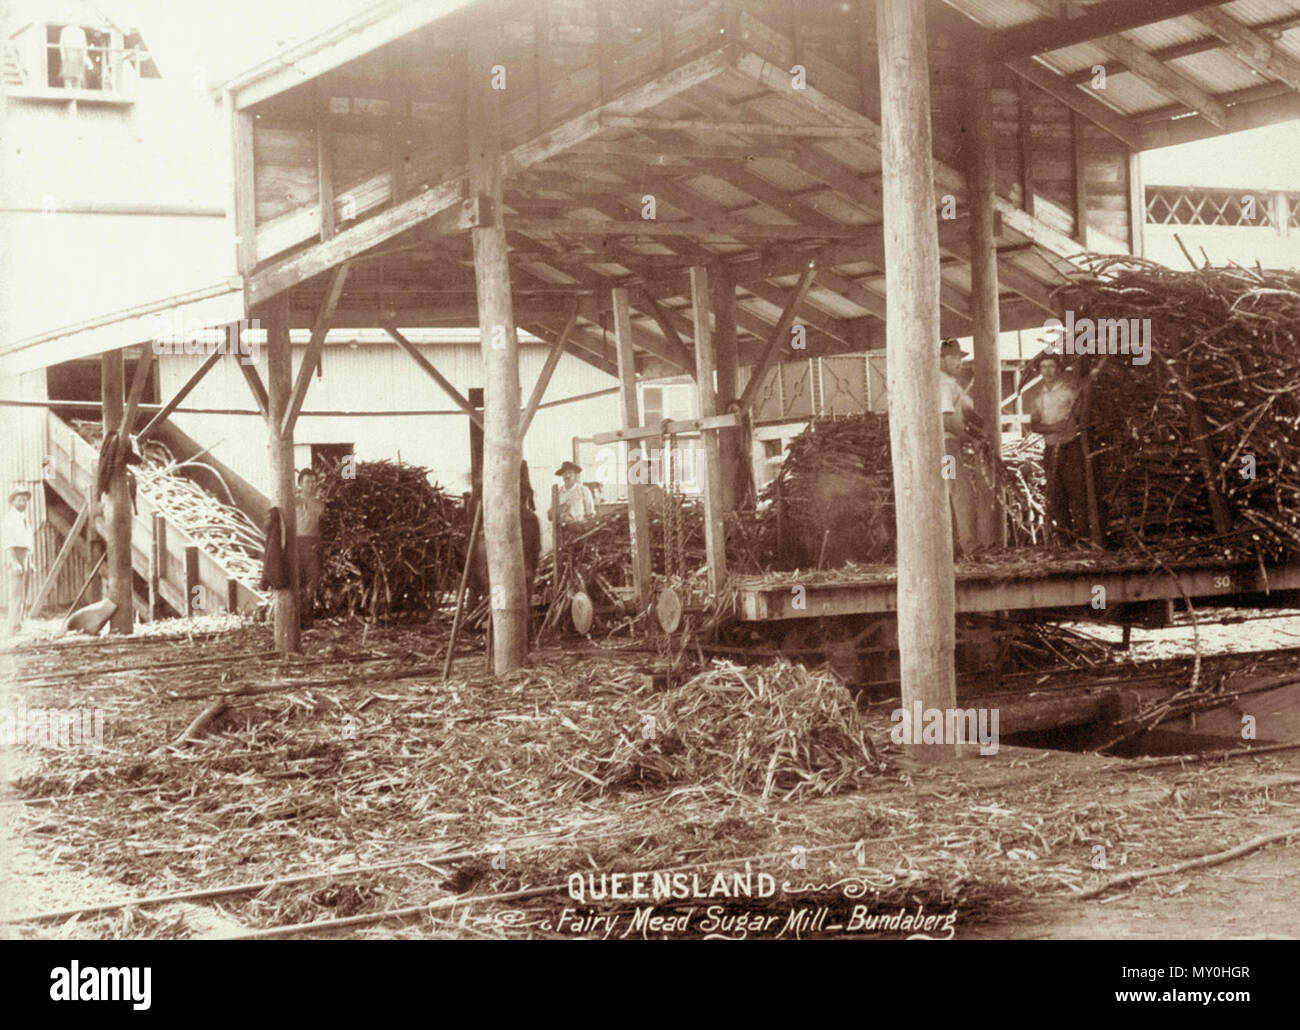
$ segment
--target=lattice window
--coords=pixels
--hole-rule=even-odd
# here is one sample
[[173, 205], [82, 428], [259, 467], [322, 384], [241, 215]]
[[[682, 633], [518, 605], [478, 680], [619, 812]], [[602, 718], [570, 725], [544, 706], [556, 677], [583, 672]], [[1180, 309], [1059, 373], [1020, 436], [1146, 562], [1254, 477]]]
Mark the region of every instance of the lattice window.
[[1152, 186], [1147, 188], [1147, 222], [1151, 224], [1172, 225], [1207, 225], [1265, 227], [1273, 227], [1272, 193], [1264, 190], [1227, 190]]

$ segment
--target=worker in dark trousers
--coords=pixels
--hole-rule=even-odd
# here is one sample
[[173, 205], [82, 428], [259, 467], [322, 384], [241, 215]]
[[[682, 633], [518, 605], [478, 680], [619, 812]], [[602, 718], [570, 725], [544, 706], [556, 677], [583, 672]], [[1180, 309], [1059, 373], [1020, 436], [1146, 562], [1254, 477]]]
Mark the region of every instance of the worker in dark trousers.
[[1084, 455], [1077, 420], [1078, 387], [1064, 375], [1061, 357], [1046, 353], [1038, 361], [1042, 384], [1031, 406], [1030, 430], [1043, 435], [1047, 518], [1053, 540], [1060, 546], [1088, 540], [1090, 535]]
[[304, 628], [311, 628], [313, 608], [322, 570], [320, 523], [324, 505], [319, 495], [319, 478], [313, 469], [307, 468], [298, 473], [298, 490], [295, 508], [299, 573], [300, 625]]

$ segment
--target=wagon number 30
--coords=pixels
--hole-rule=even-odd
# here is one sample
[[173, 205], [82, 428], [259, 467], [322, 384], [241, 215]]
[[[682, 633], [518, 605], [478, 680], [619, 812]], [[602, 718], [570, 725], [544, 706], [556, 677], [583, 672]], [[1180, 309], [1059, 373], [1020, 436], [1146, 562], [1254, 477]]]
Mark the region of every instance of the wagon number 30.
[[1226, 589], [1231, 588], [1232, 582], [1230, 576], [1224, 575], [1222, 576], [1215, 576], [1213, 580], [1213, 586], [1217, 589]]

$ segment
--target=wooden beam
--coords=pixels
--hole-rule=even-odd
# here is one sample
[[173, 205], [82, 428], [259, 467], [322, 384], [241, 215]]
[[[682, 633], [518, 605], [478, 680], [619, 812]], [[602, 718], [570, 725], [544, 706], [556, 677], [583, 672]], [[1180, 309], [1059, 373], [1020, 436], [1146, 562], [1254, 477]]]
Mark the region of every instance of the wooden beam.
[[1092, 90], [1071, 83], [1066, 77], [1035, 60], [1025, 59], [1006, 63], [1007, 67], [1020, 77], [1053, 97], [1130, 147], [1136, 147], [1141, 135], [1140, 129], [1122, 115], [1098, 100]]
[[659, 438], [665, 435], [681, 435], [701, 433], [708, 430], [735, 428], [741, 424], [740, 416], [734, 413], [725, 413], [704, 418], [673, 420], [666, 420], [657, 426], [644, 426], [636, 425], [630, 428], [601, 432], [593, 435], [592, 442], [598, 444], [633, 441]]
[[525, 577], [521, 522], [520, 473], [521, 454], [518, 343], [512, 303], [508, 245], [502, 215], [502, 184], [509, 164], [501, 148], [504, 92], [492, 89], [494, 47], [502, 32], [499, 5], [488, 5], [469, 33], [466, 86], [470, 193], [476, 220], [471, 232], [478, 303], [484, 383], [484, 417], [483, 517], [490, 595], [492, 648], [491, 669], [498, 676], [520, 669], [528, 654], [529, 595]]
[[1029, 56], [1063, 48], [1181, 16], [1208, 7], [1217, 6], [1230, 0], [1208, 3], [1204, 0], [1144, 0], [1140, 3], [1133, 3], [1129, 0], [1110, 0], [1110, 2], [1092, 7], [1085, 13], [1073, 18], [1056, 18], [1053, 12], [1038, 4], [1052, 16], [1006, 30], [994, 38], [992, 55], [1001, 61]]
[[[119, 451], [120, 456], [111, 473], [103, 507], [107, 559], [105, 567], [107, 597], [118, 606], [110, 621], [111, 632], [130, 635], [133, 631], [134, 615], [131, 542], [132, 510], [123, 451]], [[120, 349], [101, 354], [101, 410], [105, 436], [117, 432], [124, 444], [128, 434], [124, 422], [124, 352]]]
[[235, 363], [248, 385], [260, 412], [264, 418], [269, 418], [269, 405], [267, 388], [263, 384], [255, 368], [251, 365], [246, 364], [238, 359]]
[[566, 163], [575, 163], [575, 159], [608, 165], [606, 158], [612, 156], [641, 158], [645, 164], [662, 168], [668, 160], [688, 161], [693, 159], [706, 160], [716, 159], [747, 160], [758, 158], [790, 160], [799, 152], [794, 143], [783, 145], [758, 144], [754, 145], [716, 144], [685, 140], [668, 145], [646, 141], [637, 137], [612, 141], [598, 140], [578, 144], [560, 155]]
[[164, 422], [214, 366], [225, 356], [223, 350], [215, 350], [212, 354], [208, 355], [199, 367], [179, 389], [174, 396], [155, 413], [137, 435], [137, 440], [142, 442], [147, 438]]
[[1288, 91], [1286, 94], [1249, 102], [1235, 104], [1227, 109], [1227, 124], [1222, 128], [1213, 125], [1204, 119], [1196, 117], [1174, 117], [1158, 122], [1143, 125], [1141, 149], [1144, 151], [1285, 122], [1300, 119], [1300, 96]]
[[[798, 311], [812, 285], [817, 269], [815, 262], [809, 262], [791, 294], [785, 310], [773, 329], [760, 361], [752, 367], [749, 381], [739, 401], [739, 410], [742, 414], [750, 411], [762, 382], [784, 343], [789, 343], [789, 335]], [[936, 258], [935, 266], [937, 271], [938, 263]]]
[[651, 132], [678, 131], [709, 133], [723, 132], [754, 135], [761, 137], [796, 137], [812, 139], [858, 139], [867, 133], [864, 129], [840, 125], [793, 125], [770, 122], [741, 122], [721, 120], [671, 119], [622, 115], [607, 115], [601, 120], [605, 127]]
[[405, 351], [428, 376], [435, 381], [445, 394], [481, 428], [485, 428], [479, 413], [464, 395], [431, 364], [418, 348], [403, 336], [395, 326], [387, 324], [382, 327], [400, 348]]
[[[246, 285], [250, 303], [258, 303], [365, 251], [450, 208], [468, 197], [468, 172], [460, 170], [429, 189], [362, 220], [331, 239], [263, 268]], [[724, 71], [728, 66], [727, 56], [721, 49], [695, 58], [667, 73], [659, 74], [630, 88], [603, 106], [588, 111], [548, 131], [541, 133], [501, 154], [504, 178], [564, 152], [601, 132], [600, 116], [606, 111], [651, 108], [672, 96]], [[360, 215], [391, 198], [391, 177], [387, 173], [348, 192], [356, 193], [364, 189], [369, 199], [364, 209], [358, 204]], [[303, 238], [295, 230], [283, 232], [272, 253], [288, 248]]]
[[511, 219], [511, 230], [532, 234], [587, 236], [599, 237], [640, 236], [650, 237], [679, 236], [695, 239], [749, 239], [772, 240], [838, 239], [851, 240], [861, 236], [861, 227], [845, 225], [812, 227], [798, 225], [749, 222], [737, 218], [718, 223], [708, 223], [695, 220], [667, 221], [601, 220], [574, 217], [549, 219], [539, 218]]
[[[955, 596], [951, 521], [942, 470], [943, 450], [936, 343], [939, 338], [939, 246], [933, 214], [934, 179], [925, 7], [910, 0], [877, 0], [877, 37], [882, 99], [884, 212], [886, 229], [886, 277], [891, 316], [887, 325], [890, 429], [895, 495], [898, 567], [898, 630], [902, 708], [950, 710], [955, 707]], [[955, 743], [927, 744], [907, 742], [908, 753], [924, 761], [947, 761], [958, 755]]]
[[[1172, 67], [1162, 62], [1140, 46], [1122, 35], [1111, 33], [1089, 38], [1093, 45], [1122, 61], [1129, 72], [1153, 88], [1185, 104], [1222, 129], [1226, 119], [1226, 110], [1223, 104], [1193, 81]], [[1057, 9], [1056, 0], [1029, 0], [1038, 8], [1054, 16]], [[1149, 5], [1145, 4], [1134, 5], [1144, 9]]]
[[1192, 16], [1222, 41], [1229, 53], [1261, 75], [1281, 81], [1294, 90], [1300, 90], [1300, 61], [1283, 51], [1272, 41], [1219, 9], [1211, 7], [1198, 12]]
[[147, 381], [152, 361], [152, 352], [147, 348], [142, 348], [134, 372], [126, 402], [123, 418], [124, 435], [131, 435], [135, 419]]
[[574, 329], [578, 318], [577, 307], [575, 303], [574, 311], [561, 332], [553, 342], [547, 356], [520, 420], [520, 441], [525, 437], [550, 381]]
[[[739, 353], [736, 312], [736, 281], [724, 265], [710, 271], [712, 309], [714, 317], [714, 348], [717, 383], [716, 411], [733, 411], [739, 408]], [[749, 501], [752, 493], [752, 470], [749, 435], [742, 426], [716, 433], [719, 441], [723, 511], [730, 512], [738, 510]]]
[[1035, 200], [1036, 194], [1033, 176], [1034, 163], [1032, 125], [1032, 113], [1030, 109], [1030, 94], [1024, 79], [1017, 79], [1017, 130], [1020, 171], [1021, 207], [1032, 218], [1035, 213]]
[[1074, 183], [1074, 206], [1075, 228], [1074, 238], [1086, 249], [1088, 236], [1088, 196], [1086, 176], [1087, 162], [1083, 133], [1083, 120], [1077, 113], [1072, 112], [1070, 121], [1072, 146], [1072, 167]]
[[314, 86], [316, 156], [318, 187], [318, 203], [320, 211], [320, 242], [329, 241], [336, 233], [336, 216], [334, 200], [334, 172], [330, 126], [329, 97], [318, 81]]
[[273, 591], [275, 649], [281, 653], [299, 652], [301, 648], [300, 601], [298, 589], [299, 571], [296, 518], [297, 491], [292, 428], [284, 429], [292, 388], [292, 349], [289, 330], [287, 293], [258, 310], [259, 319], [266, 328], [268, 373], [267, 393], [267, 418], [271, 471], [271, 501], [279, 510], [284, 539], [283, 560], [288, 581], [286, 586]]
[[[973, 394], [977, 412], [984, 424], [990, 448], [990, 474], [999, 477], [1002, 436], [1001, 395], [1000, 314], [996, 228], [996, 139], [993, 121], [993, 68], [990, 62], [975, 54], [967, 66], [964, 126], [966, 130], [967, 180], [969, 185], [971, 296], [974, 362]], [[996, 482], [986, 488], [980, 483], [972, 492], [976, 498], [980, 543], [1007, 546], [1007, 525]]]
[[1128, 154], [1127, 169], [1130, 228], [1130, 237], [1129, 241], [1131, 253], [1139, 257], [1144, 257], [1145, 244], [1146, 202], [1144, 185], [1142, 180], [1140, 155], [1135, 151]]
[[[705, 431], [702, 440], [705, 464], [703, 488], [705, 543], [710, 595], [719, 598], [726, 582], [727, 570], [726, 558], [722, 458], [718, 431]], [[715, 375], [717, 367], [711, 309], [712, 301], [707, 268], [695, 265], [691, 270], [693, 317], [695, 325], [695, 350], [697, 362], [697, 383], [700, 417], [706, 419], [719, 414]]]
[[234, 110], [231, 115], [231, 128], [233, 155], [234, 219], [237, 272], [247, 278], [257, 261], [257, 238], [255, 188], [254, 117], [251, 112]]
[[298, 376], [280, 428], [282, 433], [292, 434], [298, 416], [301, 411], [311, 379], [321, 355], [334, 313], [340, 300], [350, 267], [345, 262], [335, 269], [313, 325], [311, 335], [299, 369]]
[[[627, 468], [629, 523], [633, 580], [639, 610], [646, 610], [651, 602], [652, 586], [652, 570], [650, 552], [650, 528], [647, 499], [647, 487], [638, 467], [641, 463], [632, 461], [632, 455], [639, 452], [629, 446]], [[624, 429], [633, 429], [641, 427], [628, 295], [626, 289], [614, 288], [611, 293]]]

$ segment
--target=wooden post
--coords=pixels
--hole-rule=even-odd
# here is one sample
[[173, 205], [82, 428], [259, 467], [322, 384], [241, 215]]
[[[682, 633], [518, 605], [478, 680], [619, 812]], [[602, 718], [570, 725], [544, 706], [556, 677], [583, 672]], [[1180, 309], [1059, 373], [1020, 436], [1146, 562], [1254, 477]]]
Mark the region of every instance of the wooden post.
[[[909, 0], [877, 0], [877, 37], [882, 99], [882, 179], [889, 320], [887, 326], [888, 380], [893, 476], [895, 486], [898, 569], [898, 623], [902, 708], [909, 712], [917, 701], [923, 710], [955, 708], [955, 600], [951, 521], [942, 470], [943, 447], [939, 397], [939, 249], [934, 207], [933, 158], [924, 6]], [[954, 744], [919, 744], [919, 727], [915, 727], [907, 752], [924, 761], [942, 761], [957, 757]]]
[[[717, 431], [706, 430], [701, 433], [705, 463], [704, 478], [705, 539], [710, 593], [717, 597], [726, 581], [725, 535], [722, 462]], [[718, 414], [717, 392], [714, 375], [717, 365], [710, 314], [710, 295], [708, 270], [701, 266], [694, 266], [690, 269], [693, 310], [700, 419]]]
[[[631, 460], [634, 444], [643, 450], [648, 442], [643, 439], [628, 442], [628, 463], [625, 470], [628, 486], [629, 522], [634, 586], [639, 610], [644, 610], [650, 605], [652, 581], [647, 491], [642, 472]], [[632, 338], [628, 290], [616, 287], [612, 292], [615, 335], [623, 413], [623, 427], [629, 429], [641, 426]]]
[[[476, 214], [471, 232], [485, 381], [483, 493], [484, 531], [490, 586], [495, 674], [507, 674], [523, 665], [528, 651], [528, 606], [520, 516], [520, 394], [517, 338], [512, 304], [508, 246], [502, 216], [502, 168], [499, 137], [505, 91], [492, 89], [493, 66], [497, 63], [500, 27], [495, 18], [485, 19], [469, 31], [467, 93], [470, 189]], [[497, 14], [495, 4], [487, 9]]]
[[[110, 623], [110, 633], [132, 634], [134, 619], [131, 550], [131, 504], [124, 462], [119, 462], [103, 500], [107, 555], [105, 566], [107, 597], [118, 605]], [[102, 415], [105, 435], [115, 431], [126, 435], [123, 423], [125, 401], [123, 350], [114, 350], [101, 355]]]
[[977, 55], [969, 62], [966, 94], [967, 166], [971, 281], [974, 363], [974, 399], [977, 413], [986, 425], [991, 452], [991, 467], [987, 470], [994, 482], [976, 484], [980, 543], [1006, 545], [1007, 529], [996, 486], [1000, 470], [1001, 444], [1001, 396], [1000, 321], [995, 199], [996, 193], [996, 150], [993, 124], [992, 63]]
[[185, 617], [193, 617], [197, 612], [203, 613], [207, 610], [206, 598], [202, 598], [201, 585], [199, 571], [199, 548], [195, 545], [187, 545], [184, 550], [185, 572]]
[[149, 579], [149, 617], [151, 621], [161, 618], [162, 604], [160, 585], [163, 575], [163, 565], [166, 553], [166, 520], [160, 513], [154, 513], [151, 520], [151, 529]]
[[1144, 256], [1145, 225], [1147, 209], [1144, 185], [1141, 174], [1141, 154], [1135, 150], [1130, 150], [1127, 165], [1129, 189], [1130, 235], [1130, 249], [1132, 254], [1139, 257]]
[[[717, 411], [724, 412], [739, 408], [738, 373], [739, 360], [735, 312], [735, 280], [723, 269], [714, 269], [710, 277], [714, 318], [714, 349], [717, 367]], [[735, 511], [745, 503], [751, 492], [750, 441], [745, 425], [718, 431], [722, 466], [723, 488], [722, 498], [725, 512]]]
[[281, 293], [259, 310], [259, 319], [267, 331], [267, 426], [269, 435], [273, 493], [272, 502], [280, 511], [285, 543], [283, 553], [289, 585], [274, 591], [274, 636], [276, 649], [282, 654], [301, 650], [298, 590], [298, 563], [296, 529], [296, 474], [293, 450], [293, 428], [284, 426], [285, 415], [291, 403], [292, 379], [292, 355], [290, 339], [288, 293]]

